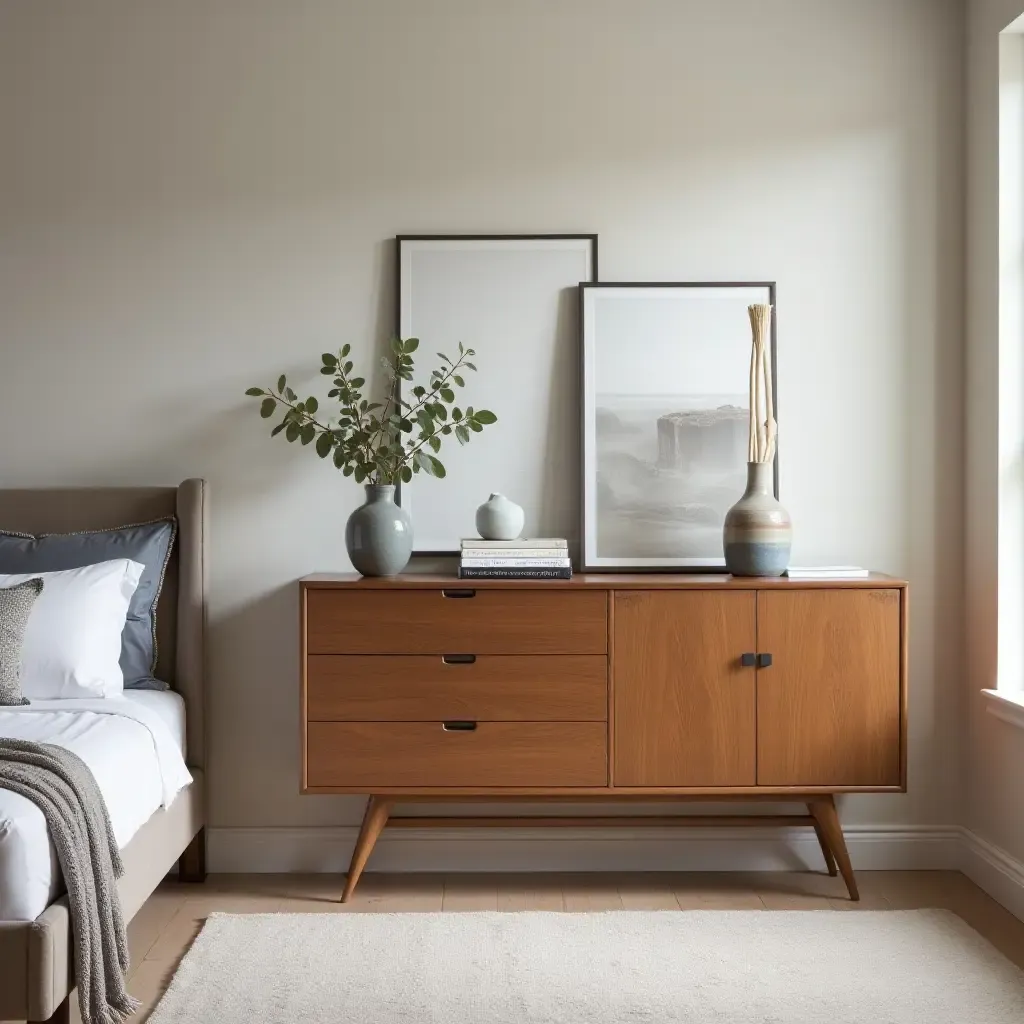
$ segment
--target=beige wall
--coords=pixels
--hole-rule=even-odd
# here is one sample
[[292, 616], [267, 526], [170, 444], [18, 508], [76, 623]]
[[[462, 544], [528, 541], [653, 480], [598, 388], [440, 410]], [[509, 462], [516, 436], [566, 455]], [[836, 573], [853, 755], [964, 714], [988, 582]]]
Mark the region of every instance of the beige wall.
[[0, 478], [7, 484], [171, 482], [201, 474], [213, 484], [212, 652], [212, 819], [217, 826], [341, 823], [357, 820], [359, 801], [297, 796], [296, 577], [312, 570], [346, 568], [342, 527], [360, 494], [311, 455], [270, 441], [243, 390], [284, 370], [315, 383], [319, 352], [349, 340], [362, 361], [391, 328], [392, 276], [388, 238], [399, 231], [599, 231], [604, 279], [778, 279], [782, 495], [796, 522], [795, 561], [860, 562], [913, 581], [910, 795], [847, 801], [846, 820], [885, 824], [958, 821], [962, 651], [962, 8], [956, 0], [404, 0], [279, 3], [275, 0], [57, 3], [0, 5], [0, 372]]
[[[1022, 781], [1024, 777], [1024, 731], [987, 714], [979, 690], [1024, 682], [1007, 677], [1021, 664], [1016, 656], [1024, 624], [1007, 620], [1005, 612], [1013, 607], [1022, 611], [1014, 581], [1020, 581], [1019, 539], [1005, 529], [1012, 501], [1004, 507], [1002, 552], [997, 545], [1000, 516], [1000, 476], [1003, 469], [1003, 498], [1012, 498], [1005, 485], [1019, 480], [1018, 432], [1009, 432], [1011, 404], [1003, 403], [1004, 430], [1000, 438], [1000, 378], [1009, 386], [1008, 360], [1015, 355], [1019, 365], [1020, 332], [1003, 340], [1009, 347], [1000, 361], [1000, 284], [1002, 278], [1004, 318], [1024, 294], [1019, 281], [1009, 289], [1010, 263], [1000, 259], [999, 159], [1000, 32], [1024, 12], [1022, 0], [970, 0], [967, 67], [968, 225], [966, 368], [966, 495], [967, 671], [965, 681], [970, 731], [968, 749], [969, 796], [965, 824], [1018, 859], [1024, 859], [1024, 818], [1021, 814]], [[1003, 69], [1012, 80], [1013, 63], [1024, 69], [1019, 38], [1002, 40]], [[1021, 225], [1007, 221], [1003, 244], [1024, 237]], [[1000, 615], [1003, 623], [1001, 679], [997, 675]], [[1003, 147], [1008, 169], [1014, 156]], [[1000, 564], [1013, 568], [1000, 579]], [[1024, 139], [1024, 123], [1018, 133]]]

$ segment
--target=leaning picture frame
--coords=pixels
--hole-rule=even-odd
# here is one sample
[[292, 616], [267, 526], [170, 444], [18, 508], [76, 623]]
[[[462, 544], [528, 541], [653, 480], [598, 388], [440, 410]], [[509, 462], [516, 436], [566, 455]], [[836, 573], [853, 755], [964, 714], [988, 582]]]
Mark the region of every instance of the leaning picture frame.
[[[711, 282], [655, 283], [582, 283], [579, 289], [582, 402], [581, 451], [581, 568], [585, 571], [724, 572], [725, 566], [722, 537], [725, 512], [742, 496], [746, 481], [751, 333], [747, 307], [753, 304], [777, 305], [775, 282]], [[773, 389], [777, 395], [777, 315], [772, 315], [770, 360]], [[774, 464], [774, 490], [778, 497], [778, 452]]]
[[578, 285], [598, 280], [598, 237], [594, 234], [480, 235], [397, 235], [397, 283], [396, 328], [399, 338], [419, 337], [421, 353], [454, 352], [460, 342], [475, 351], [476, 372], [465, 377], [464, 403], [494, 411], [498, 422], [445, 459], [447, 474], [444, 481], [422, 474], [400, 489], [400, 503], [413, 517], [414, 554], [458, 554], [461, 538], [476, 536], [475, 511], [495, 491], [524, 507], [526, 536], [566, 537], [574, 547], [579, 531], [578, 444], [579, 416]]

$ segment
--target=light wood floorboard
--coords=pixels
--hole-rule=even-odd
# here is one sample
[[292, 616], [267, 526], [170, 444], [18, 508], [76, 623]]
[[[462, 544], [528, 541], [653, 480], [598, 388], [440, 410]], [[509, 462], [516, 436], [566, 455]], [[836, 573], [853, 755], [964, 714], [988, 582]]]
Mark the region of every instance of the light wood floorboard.
[[[350, 904], [337, 903], [344, 884], [343, 875], [211, 875], [206, 885], [188, 885], [167, 881], [156, 891], [131, 924], [129, 934], [133, 963], [129, 988], [145, 1005], [137, 1020], [142, 1021], [161, 996], [185, 953], [210, 913], [323, 913], [546, 910], [576, 912], [627, 910], [755, 909], [762, 910], [806, 909], [849, 912], [938, 907], [954, 911], [1020, 967], [1024, 969], [1024, 925], [959, 872], [857, 872], [863, 900], [855, 904], [846, 897], [842, 880], [819, 873], [535, 874], [365, 874]], [[81, 1024], [75, 1005], [71, 1020]]]

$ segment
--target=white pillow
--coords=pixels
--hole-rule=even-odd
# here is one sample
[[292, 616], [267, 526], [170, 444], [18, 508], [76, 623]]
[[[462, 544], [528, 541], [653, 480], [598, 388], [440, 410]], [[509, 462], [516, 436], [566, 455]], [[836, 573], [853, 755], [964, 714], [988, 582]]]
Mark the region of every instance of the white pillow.
[[21, 683], [24, 696], [29, 699], [79, 698], [116, 696], [123, 691], [123, 675], [120, 666], [121, 638], [131, 598], [139, 583], [145, 566], [129, 559], [117, 559], [65, 571], [19, 574], [0, 574], [0, 587], [8, 587], [35, 578], [43, 579], [43, 588], [32, 609], [24, 635], [21, 656]]

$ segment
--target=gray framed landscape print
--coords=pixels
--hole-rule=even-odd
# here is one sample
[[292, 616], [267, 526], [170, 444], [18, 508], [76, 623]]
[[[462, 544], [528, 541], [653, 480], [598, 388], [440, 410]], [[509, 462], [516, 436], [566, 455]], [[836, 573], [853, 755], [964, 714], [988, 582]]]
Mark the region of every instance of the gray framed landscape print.
[[[591, 571], [632, 570], [716, 571], [724, 568], [722, 533], [725, 513], [742, 495], [746, 482], [750, 366], [752, 341], [747, 306], [775, 302], [774, 283], [581, 284], [583, 414], [582, 421], [582, 569]], [[776, 318], [772, 316], [771, 359], [773, 386], [776, 370]]]
[[525, 536], [577, 538], [580, 518], [578, 481], [579, 365], [578, 285], [597, 278], [597, 235], [591, 235], [398, 236], [397, 331], [402, 338], [420, 338], [418, 361], [429, 366], [435, 352], [455, 353], [460, 342], [475, 350], [476, 372], [465, 375], [464, 403], [494, 411], [498, 421], [464, 447], [446, 448], [444, 480], [421, 474], [401, 488], [400, 501], [412, 518], [415, 553], [457, 554], [461, 538], [476, 536], [475, 511], [494, 492], [502, 493], [525, 509]]

